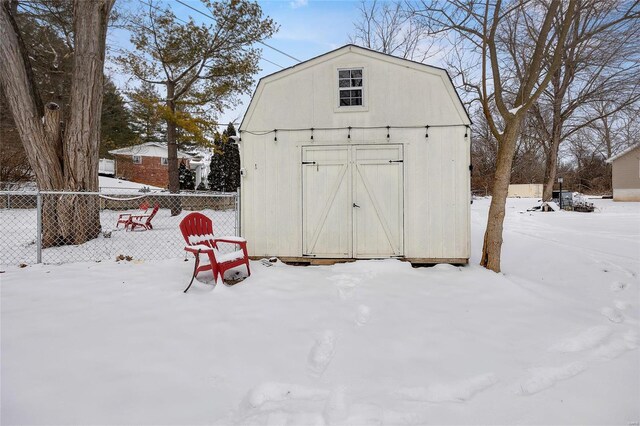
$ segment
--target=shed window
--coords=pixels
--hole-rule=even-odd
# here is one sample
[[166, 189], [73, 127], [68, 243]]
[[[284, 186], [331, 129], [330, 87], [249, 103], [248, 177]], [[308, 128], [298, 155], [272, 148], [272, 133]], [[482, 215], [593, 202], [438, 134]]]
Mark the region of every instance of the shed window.
[[339, 106], [363, 106], [363, 71], [362, 67], [357, 69], [342, 69], [338, 70], [339, 103]]
[[135, 164], [142, 164], [142, 157], [137, 155], [133, 155], [132, 158], [132, 162]]
[[168, 158], [164, 157], [161, 157], [161, 165], [168, 165]]

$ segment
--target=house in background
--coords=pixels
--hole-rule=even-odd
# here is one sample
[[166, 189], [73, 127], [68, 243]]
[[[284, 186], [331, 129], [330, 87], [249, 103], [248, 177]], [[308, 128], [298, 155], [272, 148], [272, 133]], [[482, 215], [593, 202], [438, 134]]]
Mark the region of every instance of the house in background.
[[239, 138], [241, 165], [241, 234], [248, 239], [249, 254], [254, 257], [277, 256], [284, 261], [304, 263], [323, 263], [349, 259], [398, 258], [417, 263], [467, 263], [470, 256], [470, 119], [446, 71], [442, 69], [384, 54], [353, 45], [346, 46], [262, 78], [259, 82], [240, 127]]
[[[167, 145], [163, 143], [153, 142], [150, 142], [110, 151], [108, 152], [115, 157], [115, 177], [125, 179], [133, 182], [165, 188], [168, 188], [168, 154]], [[183, 152], [178, 151], [178, 157], [179, 163], [184, 161], [187, 167], [190, 167], [190, 162], [193, 157]]]
[[640, 201], [640, 142], [630, 147], [621, 153], [606, 160], [606, 162], [612, 164], [612, 179], [613, 197], [614, 201]]

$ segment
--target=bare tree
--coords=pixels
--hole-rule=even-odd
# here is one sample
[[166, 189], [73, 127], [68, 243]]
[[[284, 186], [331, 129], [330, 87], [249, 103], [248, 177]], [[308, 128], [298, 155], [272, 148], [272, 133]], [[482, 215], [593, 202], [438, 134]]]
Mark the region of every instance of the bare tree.
[[607, 101], [598, 101], [589, 104], [589, 109], [593, 109], [588, 115], [596, 118], [591, 120], [587, 126], [582, 126], [577, 130], [569, 135], [566, 140], [566, 147], [561, 147], [560, 156], [569, 160], [570, 168], [564, 172], [569, 173], [576, 190], [594, 193], [611, 192], [611, 164], [606, 163], [605, 160], [623, 151], [640, 140], [640, 106], [636, 105], [621, 109], [615, 102]]
[[[565, 41], [561, 65], [553, 74], [549, 85], [531, 110], [546, 150], [546, 158], [543, 199], [550, 200], [555, 182], [559, 148], [562, 142], [576, 132], [596, 120], [606, 120], [607, 116], [627, 107], [640, 99], [640, 10], [637, 2], [618, 3], [607, 0], [580, 0], [568, 35]], [[514, 31], [505, 35], [505, 44], [516, 46], [521, 42]], [[609, 108], [589, 108], [590, 103], [601, 103], [604, 99]], [[514, 57], [518, 50], [515, 46], [513, 50]]]
[[348, 37], [351, 43], [384, 53], [419, 62], [423, 62], [438, 51], [436, 44], [437, 39], [429, 36], [425, 29], [424, 24], [405, 8], [404, 3], [400, 1], [392, 2], [382, 1], [384, 2], [362, 0], [358, 8], [360, 17], [354, 24], [354, 32]]
[[[62, 117], [60, 105], [50, 102], [44, 106], [33, 75], [31, 62], [15, 18], [18, 3], [14, 0], [0, 0], [0, 82], [39, 188], [43, 190], [96, 191], [98, 187], [98, 153], [100, 138], [100, 123], [103, 89], [103, 72], [108, 19], [115, 0], [74, 0], [73, 5], [73, 72], [70, 93], [69, 119], [63, 129], [61, 125]], [[44, 245], [79, 244], [96, 237], [100, 233], [99, 207], [96, 199], [89, 197], [66, 197], [55, 200], [51, 199], [45, 206]]]
[[[490, 130], [498, 145], [495, 175], [492, 184], [492, 197], [480, 264], [496, 272], [500, 271], [503, 226], [506, 200], [514, 156], [523, 121], [527, 112], [544, 91], [561, 62], [564, 44], [572, 22], [578, 0], [531, 1], [527, 0], [498, 1], [480, 3], [473, 0], [421, 1], [413, 11], [423, 18], [432, 35], [447, 35], [460, 41], [458, 46], [476, 57], [480, 67], [479, 80], [472, 75], [465, 78], [465, 85], [473, 90], [479, 100]], [[500, 36], [509, 30], [516, 32], [521, 42], [515, 60]]]

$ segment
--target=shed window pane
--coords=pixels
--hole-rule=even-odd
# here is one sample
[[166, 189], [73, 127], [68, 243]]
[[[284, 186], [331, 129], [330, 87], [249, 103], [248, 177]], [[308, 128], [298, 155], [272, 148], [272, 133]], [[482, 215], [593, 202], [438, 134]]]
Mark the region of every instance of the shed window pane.
[[[350, 69], [346, 70], [338, 70], [339, 105], [340, 106], [363, 106], [363, 91], [361, 88], [364, 86], [363, 81], [363, 69]], [[355, 90], [351, 90], [354, 88], [359, 88]]]

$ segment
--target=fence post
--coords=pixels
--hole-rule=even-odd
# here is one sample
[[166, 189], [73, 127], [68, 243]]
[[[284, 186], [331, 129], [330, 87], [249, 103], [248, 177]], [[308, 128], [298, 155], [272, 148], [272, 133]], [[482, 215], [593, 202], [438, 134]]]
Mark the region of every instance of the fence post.
[[42, 263], [42, 195], [38, 190], [37, 195], [37, 230], [36, 241], [37, 259], [36, 263]]
[[240, 191], [241, 191], [240, 187], [238, 187], [236, 193], [236, 200], [235, 213], [236, 225], [235, 229], [236, 233], [236, 236], [241, 236], [241, 232], [240, 225], [241, 227], [240, 218], [240, 195], [241, 195]]

